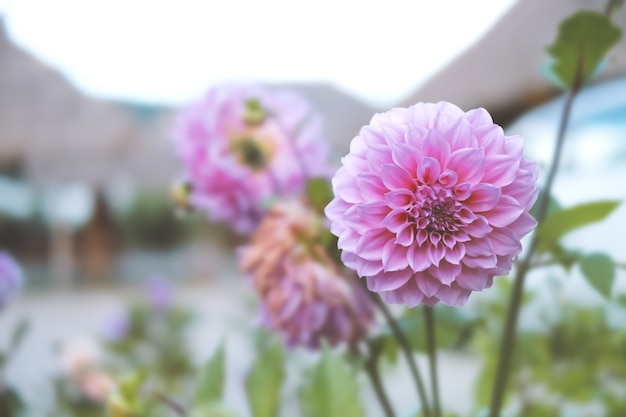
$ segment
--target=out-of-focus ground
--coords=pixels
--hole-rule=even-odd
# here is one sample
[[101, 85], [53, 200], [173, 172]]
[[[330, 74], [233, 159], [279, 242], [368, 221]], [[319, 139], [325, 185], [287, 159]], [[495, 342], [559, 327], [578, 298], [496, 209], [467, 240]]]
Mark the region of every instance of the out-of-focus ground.
[[[27, 318], [32, 326], [23, 347], [16, 356], [8, 371], [8, 379], [15, 381], [30, 403], [45, 405], [50, 399], [44, 400], [50, 393], [47, 381], [59, 371], [59, 358], [51, 347], [56, 343], [86, 336], [100, 337], [105, 318], [137, 294], [137, 291], [128, 291], [118, 288], [86, 291], [28, 294], [12, 306], [0, 320], [0, 346], [6, 345], [9, 331], [21, 318]], [[245, 398], [244, 380], [253, 358], [250, 329], [255, 326], [255, 313], [253, 307], [253, 298], [243, 278], [233, 269], [231, 276], [219, 278], [207, 285], [193, 285], [180, 288], [175, 298], [178, 304], [193, 306], [197, 316], [188, 338], [196, 360], [199, 364], [225, 339], [227, 344], [227, 380], [225, 402], [242, 416], [249, 415]], [[461, 412], [471, 408], [473, 395], [472, 386], [480, 368], [476, 359], [465, 354], [442, 353], [439, 359], [442, 390], [442, 400], [449, 409]], [[384, 374], [385, 382], [392, 402], [398, 410], [409, 411], [416, 408], [417, 400], [413, 382], [402, 357], [396, 366], [387, 369]], [[294, 369], [284, 389], [283, 396], [285, 410], [292, 410], [283, 415], [297, 415], [296, 391], [298, 374]], [[381, 414], [368, 380], [362, 379], [361, 397], [367, 405], [368, 415], [373, 417]], [[311, 359], [311, 354], [305, 351], [297, 351], [289, 360], [291, 364], [305, 363]], [[417, 356], [419, 365], [425, 378], [428, 371], [426, 357]]]

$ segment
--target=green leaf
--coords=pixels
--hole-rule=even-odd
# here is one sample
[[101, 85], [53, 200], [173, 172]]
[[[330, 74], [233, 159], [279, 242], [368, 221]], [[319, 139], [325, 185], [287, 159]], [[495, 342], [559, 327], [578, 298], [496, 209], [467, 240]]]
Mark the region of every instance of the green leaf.
[[[553, 44], [548, 47], [548, 51], [553, 59], [552, 71], [564, 88], [578, 87], [591, 78], [606, 53], [620, 39], [622, 30], [611, 23], [609, 19], [597, 12], [583, 10], [577, 12], [560, 24], [557, 38]], [[580, 78], [576, 79], [578, 74]]]
[[222, 399], [223, 389], [225, 377], [225, 353], [224, 346], [222, 343], [210, 359], [207, 362], [202, 369], [195, 395], [195, 404], [198, 405], [205, 404], [214, 401], [218, 401]]
[[276, 343], [274, 345], [264, 350], [257, 359], [247, 377], [245, 383], [248, 399], [253, 417], [277, 417], [279, 409], [281, 388], [285, 377], [284, 365], [283, 350], [280, 344]]
[[595, 253], [583, 256], [579, 260], [580, 268], [590, 285], [606, 298], [610, 297], [613, 284], [615, 277], [615, 264], [611, 257], [603, 253]]
[[548, 216], [537, 228], [537, 251], [540, 252], [550, 250], [566, 234], [576, 229], [604, 219], [614, 211], [620, 203], [619, 201], [597, 201], [599, 202], [585, 203], [557, 211]]
[[323, 178], [312, 178], [307, 182], [306, 187], [306, 194], [308, 198], [310, 203], [318, 210], [323, 211], [326, 206], [334, 197], [331, 185], [327, 179]]
[[330, 348], [324, 345], [322, 357], [305, 385], [300, 389], [300, 402], [302, 413], [305, 417], [364, 417], [365, 413], [358, 396], [358, 388], [355, 376], [349, 365], [331, 352]]

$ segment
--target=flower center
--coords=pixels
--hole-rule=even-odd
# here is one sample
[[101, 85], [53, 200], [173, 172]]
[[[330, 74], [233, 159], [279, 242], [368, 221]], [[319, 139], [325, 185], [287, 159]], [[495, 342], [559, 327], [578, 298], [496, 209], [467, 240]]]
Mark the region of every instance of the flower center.
[[420, 211], [420, 215], [427, 219], [429, 223], [427, 225], [425, 229], [429, 232], [437, 231], [442, 232], [449, 231], [456, 226], [456, 218], [454, 208], [454, 201], [449, 198], [442, 201], [427, 202]]
[[239, 139], [234, 140], [231, 146], [234, 153], [239, 161], [254, 171], [259, 171], [263, 169], [267, 166], [269, 159], [269, 153], [267, 149], [264, 149], [258, 141], [251, 137], [244, 137]]

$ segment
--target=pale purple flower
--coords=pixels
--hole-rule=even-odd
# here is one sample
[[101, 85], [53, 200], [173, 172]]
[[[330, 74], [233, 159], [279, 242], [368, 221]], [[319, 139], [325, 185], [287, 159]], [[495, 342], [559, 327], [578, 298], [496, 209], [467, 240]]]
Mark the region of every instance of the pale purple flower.
[[167, 279], [160, 277], [153, 277], [148, 280], [146, 287], [147, 296], [150, 306], [155, 310], [159, 312], [165, 312], [171, 307], [172, 301], [172, 292], [173, 294], [172, 284]]
[[258, 87], [233, 85], [211, 88], [202, 99], [190, 105], [181, 113], [173, 133], [173, 139], [185, 169], [186, 178], [190, 186], [189, 202], [195, 208], [206, 211], [210, 220], [227, 223], [240, 233], [251, 233], [261, 220], [271, 200], [277, 196], [296, 195], [302, 192], [308, 179], [319, 176], [330, 177], [331, 171], [327, 161], [329, 148], [324, 140], [320, 118], [314, 115], [312, 108], [303, 98], [292, 92], [266, 89]]
[[419, 103], [408, 108], [396, 108], [373, 117], [369, 125], [363, 127], [351, 143], [350, 150], [333, 179], [334, 200], [326, 207], [326, 215], [331, 221], [331, 230], [338, 238], [343, 262], [367, 280], [368, 289], [379, 293], [385, 302], [404, 304], [410, 307], [420, 304], [433, 305], [439, 302], [449, 305], [463, 305], [472, 291], [479, 291], [491, 286], [494, 276], [508, 274], [513, 260], [521, 251], [520, 239], [536, 227], [536, 220], [528, 213], [537, 196], [537, 165], [523, 157], [523, 139], [518, 136], [507, 136], [484, 109], [475, 109], [465, 113], [453, 104], [440, 102], [436, 104]]
[[0, 250], [0, 310], [2, 310], [9, 301], [15, 297], [20, 290], [23, 284], [23, 277], [21, 268], [13, 258], [6, 252]]
[[124, 309], [114, 313], [107, 317], [103, 327], [103, 336], [106, 341], [111, 342], [117, 342], [125, 338], [128, 334], [131, 328], [131, 318], [128, 310]]
[[345, 280], [324, 250], [319, 241], [322, 222], [315, 212], [298, 201], [293, 200], [276, 203], [253, 236], [250, 244], [241, 251], [240, 262], [243, 270], [249, 274], [254, 288], [261, 299], [261, 320], [268, 328], [281, 334], [289, 347], [302, 346], [317, 348], [324, 339], [331, 345], [356, 343], [366, 335], [373, 320], [373, 307], [369, 296], [353, 281]]

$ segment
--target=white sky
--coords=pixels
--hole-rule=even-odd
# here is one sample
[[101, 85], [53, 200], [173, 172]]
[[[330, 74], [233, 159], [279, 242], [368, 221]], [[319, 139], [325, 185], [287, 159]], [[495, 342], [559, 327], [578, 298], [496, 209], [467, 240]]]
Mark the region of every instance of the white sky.
[[388, 106], [403, 98], [477, 39], [513, 4], [515, 0], [381, 0], [377, 1], [321, 0], [312, 1], [278, 0], [0, 0], [0, 11], [4, 10], [5, 22], [10, 35], [17, 43], [65, 73], [75, 85], [89, 93], [99, 96], [175, 104], [197, 97], [210, 85], [227, 81], [290, 82], [315, 81], [329, 82], [378, 107]]

